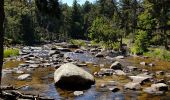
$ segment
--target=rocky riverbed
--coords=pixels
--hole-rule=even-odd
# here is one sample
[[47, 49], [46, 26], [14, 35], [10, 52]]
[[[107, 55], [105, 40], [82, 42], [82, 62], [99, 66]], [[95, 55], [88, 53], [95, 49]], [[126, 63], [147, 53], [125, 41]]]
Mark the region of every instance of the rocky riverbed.
[[[170, 97], [169, 84], [170, 86], [170, 62], [162, 61], [156, 59], [152, 59], [147, 57], [131, 56], [123, 56], [119, 53], [115, 51], [102, 49], [102, 48], [89, 46], [85, 47], [81, 47], [73, 45], [66, 43], [55, 43], [51, 44], [47, 44], [39, 46], [27, 47], [20, 47], [20, 56], [14, 57], [6, 58], [4, 62], [3, 73], [3, 78], [2, 83], [4, 86], [9, 85], [19, 88], [18, 91], [25, 94], [30, 94], [50, 97], [56, 100], [62, 99], [88, 100], [125, 100], [131, 99], [136, 100], [148, 100], [152, 99], [159, 100], [168, 100]], [[87, 72], [93, 76], [95, 80], [95, 84], [88, 89], [82, 90], [72, 90], [62, 89], [56, 86], [54, 79], [54, 74], [55, 70], [59, 69], [61, 65], [65, 64], [70, 63], [82, 69]], [[70, 69], [70, 71], [74, 69]]]

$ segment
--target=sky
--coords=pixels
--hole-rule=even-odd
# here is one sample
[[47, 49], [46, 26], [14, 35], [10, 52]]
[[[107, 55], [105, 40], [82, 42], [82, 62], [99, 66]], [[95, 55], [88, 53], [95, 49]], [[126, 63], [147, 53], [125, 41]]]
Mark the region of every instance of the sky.
[[[73, 1], [74, 0], [59, 0], [62, 1], [63, 3], [67, 3], [70, 7], [72, 5]], [[77, 0], [79, 4], [83, 4], [85, 1], [89, 1], [93, 3], [93, 2], [97, 0]]]

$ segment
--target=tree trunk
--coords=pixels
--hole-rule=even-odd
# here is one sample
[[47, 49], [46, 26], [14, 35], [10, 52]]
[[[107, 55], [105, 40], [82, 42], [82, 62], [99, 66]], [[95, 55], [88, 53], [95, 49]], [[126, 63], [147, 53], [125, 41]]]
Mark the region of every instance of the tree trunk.
[[[5, 15], [4, 10], [4, 0], [0, 0], [0, 85], [1, 83], [2, 72], [3, 60], [3, 49], [4, 35], [4, 19]], [[1, 89], [0, 87], [0, 91], [1, 93]]]

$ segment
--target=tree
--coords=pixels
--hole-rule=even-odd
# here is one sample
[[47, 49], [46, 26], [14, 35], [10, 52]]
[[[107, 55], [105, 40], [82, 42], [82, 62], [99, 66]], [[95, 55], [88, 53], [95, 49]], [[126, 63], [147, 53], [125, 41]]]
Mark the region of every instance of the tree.
[[99, 9], [99, 14], [104, 15], [106, 17], [111, 19], [113, 17], [114, 11], [114, 0], [99, 0], [97, 1]]
[[89, 36], [93, 41], [98, 42], [96, 43], [102, 42], [108, 46], [110, 46], [112, 48], [111, 46], [113, 46], [112, 44], [119, 42], [120, 34], [121, 33], [120, 29], [119, 29], [115, 27], [114, 28], [111, 21], [104, 17], [99, 17], [101, 18], [96, 18], [93, 22], [91, 27], [90, 28], [89, 32], [90, 32]]
[[84, 36], [82, 32], [82, 21], [81, 16], [82, 18], [81, 14], [80, 5], [78, 5], [77, 0], [74, 0], [73, 3], [71, 15], [71, 29], [70, 33], [72, 38], [83, 38]]
[[[5, 16], [4, 9], [4, 0], [0, 0], [0, 83], [1, 85], [2, 74], [3, 60], [3, 50], [4, 36], [4, 20]], [[0, 92], [3, 92], [1, 90], [0, 88]]]
[[132, 49], [132, 53], [137, 54], [142, 54], [148, 50], [147, 47], [148, 49], [148, 33], [146, 31], [140, 30], [139, 30], [135, 38], [135, 40], [134, 45]]

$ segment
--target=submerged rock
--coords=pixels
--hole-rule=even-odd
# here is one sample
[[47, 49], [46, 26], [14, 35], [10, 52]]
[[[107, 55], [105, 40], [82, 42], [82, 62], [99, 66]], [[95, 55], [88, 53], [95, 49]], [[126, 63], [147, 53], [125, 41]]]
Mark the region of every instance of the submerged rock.
[[18, 75], [18, 80], [25, 80], [27, 79], [32, 75], [28, 74], [23, 74], [19, 76]]
[[71, 63], [67, 63], [62, 65], [55, 71], [54, 75], [54, 79], [56, 86], [60, 87], [61, 88], [75, 90], [81, 90], [91, 88], [89, 87], [95, 83], [94, 77], [90, 74], [90, 73], [79, 67]]

